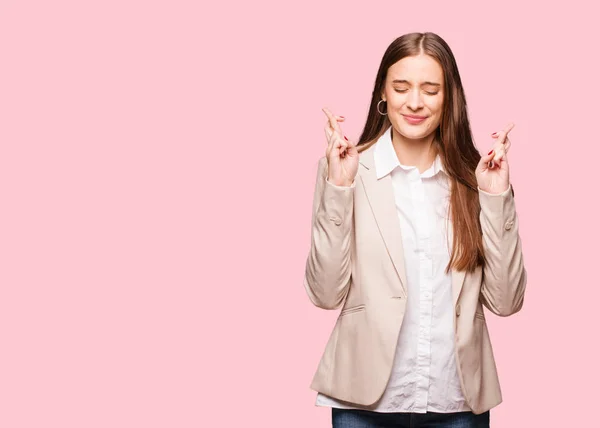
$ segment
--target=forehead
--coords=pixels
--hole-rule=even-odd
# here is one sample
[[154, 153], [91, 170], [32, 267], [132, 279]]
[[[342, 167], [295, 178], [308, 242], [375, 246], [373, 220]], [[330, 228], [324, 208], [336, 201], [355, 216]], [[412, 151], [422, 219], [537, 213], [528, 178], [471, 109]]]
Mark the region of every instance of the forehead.
[[388, 80], [392, 81], [396, 79], [401, 80], [406, 80], [410, 82], [417, 83], [428, 81], [443, 84], [443, 70], [440, 64], [433, 58], [427, 55], [421, 54], [422, 55], [405, 57], [393, 64], [388, 70]]

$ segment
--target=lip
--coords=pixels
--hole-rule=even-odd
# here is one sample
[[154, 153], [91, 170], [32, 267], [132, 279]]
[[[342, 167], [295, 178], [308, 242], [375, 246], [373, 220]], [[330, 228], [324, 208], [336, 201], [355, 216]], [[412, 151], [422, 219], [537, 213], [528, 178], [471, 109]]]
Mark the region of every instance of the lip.
[[426, 116], [408, 115], [403, 115], [405, 114], [402, 115], [408, 123], [413, 124], [418, 124], [423, 122], [427, 117]]

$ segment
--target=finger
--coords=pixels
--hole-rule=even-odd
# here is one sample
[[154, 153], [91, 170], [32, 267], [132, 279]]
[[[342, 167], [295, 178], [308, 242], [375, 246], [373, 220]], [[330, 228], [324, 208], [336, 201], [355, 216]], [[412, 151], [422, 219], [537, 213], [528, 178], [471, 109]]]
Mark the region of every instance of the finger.
[[333, 133], [330, 126], [329, 127], [329, 122], [327, 122], [324, 128], [325, 133], [327, 142], [329, 143], [332, 135]]
[[506, 169], [508, 165], [508, 162], [507, 153], [505, 153], [500, 164], [500, 166], [504, 169]]
[[511, 122], [512, 123], [510, 123], [505, 127], [503, 131], [504, 131], [506, 135], [507, 134], [514, 128], [515, 124]]
[[[335, 128], [332, 128], [330, 120], [328, 119], [325, 125], [325, 128], [326, 136], [328, 140], [330, 139], [332, 135], [336, 134], [341, 135], [342, 131], [339, 125], [338, 126], [337, 124]], [[336, 118], [336, 122], [341, 122], [346, 119], [341, 120]]]
[[507, 164], [508, 162], [506, 153], [505, 152], [502, 156], [502, 157], [498, 162], [494, 162], [494, 168], [496, 168], [496, 167], [500, 169], [505, 170], [507, 169]]
[[334, 134], [331, 139], [330, 144], [328, 148], [329, 153], [331, 153], [331, 156], [336, 157], [340, 157], [340, 151], [339, 149], [342, 143], [337, 135], [338, 134]]
[[344, 134], [344, 138], [345, 140], [347, 145], [346, 152], [347, 155], [353, 156], [358, 154], [358, 148], [356, 142], [350, 139], [348, 139]]
[[[325, 132], [327, 140], [329, 140], [334, 131], [331, 127], [331, 124], [329, 119], [328, 119], [325, 126]], [[337, 122], [341, 122], [345, 121], [345, 117], [343, 116], [335, 116]]]
[[[331, 134], [328, 138], [327, 148], [326, 149], [326, 154], [328, 158], [330, 154], [333, 149], [334, 149], [336, 140], [336, 134]], [[332, 131], [327, 131], [330, 132]]]
[[493, 146], [492, 148], [496, 151], [496, 153], [500, 150], [504, 150], [504, 144], [500, 141], [496, 141]]
[[332, 130], [340, 132], [340, 128], [336, 119], [329, 109], [325, 108], [322, 108], [323, 112], [325, 113], [328, 118], [330, 126], [331, 126]]
[[477, 168], [481, 171], [485, 171], [485, 170], [489, 169], [489, 162], [491, 162], [494, 156], [494, 151], [493, 148], [490, 152], [482, 156], [479, 163]]
[[499, 164], [505, 155], [505, 151], [504, 147], [501, 147], [495, 150], [494, 151], [493, 162], [497, 164]]
[[340, 144], [339, 148], [339, 152], [341, 157], [345, 156], [345, 155], [347, 151], [348, 146], [347, 142], [342, 141]]
[[506, 134], [505, 130], [503, 130], [497, 133], [496, 142], [499, 144], [504, 144], [506, 139], [507, 134]]
[[493, 132], [492, 137], [503, 143], [504, 143], [508, 133], [515, 127], [514, 123], [509, 123], [505, 128], [498, 132]]
[[489, 162], [484, 162], [480, 168], [480, 170], [484, 171], [492, 169], [494, 166], [494, 162], [492, 161], [487, 161]]
[[500, 134], [501, 134], [501, 140], [503, 144], [505, 143], [508, 137], [508, 133], [515, 127], [514, 123], [510, 123], [504, 128]]
[[344, 139], [347, 143], [348, 147], [356, 147], [356, 143], [353, 141], [349, 139], [344, 135], [343, 137]]

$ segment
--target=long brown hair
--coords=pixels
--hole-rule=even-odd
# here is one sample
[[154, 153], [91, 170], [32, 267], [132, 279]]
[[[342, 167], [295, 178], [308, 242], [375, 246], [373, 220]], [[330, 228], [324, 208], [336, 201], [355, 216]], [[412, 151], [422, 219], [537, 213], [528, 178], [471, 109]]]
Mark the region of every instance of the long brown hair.
[[446, 269], [447, 274], [452, 269], [471, 271], [485, 263], [481, 226], [479, 220], [480, 206], [475, 171], [481, 157], [474, 144], [467, 113], [467, 104], [457, 65], [451, 49], [441, 37], [431, 32], [405, 34], [392, 42], [384, 54], [376, 78], [367, 119], [361, 136], [357, 144], [359, 153], [367, 149], [380, 137], [391, 124], [387, 115], [378, 114], [377, 106], [384, 88], [388, 69], [398, 61], [405, 57], [426, 54], [438, 61], [444, 72], [444, 93], [443, 110], [440, 125], [435, 132], [434, 143], [451, 182], [450, 203], [450, 211], [453, 229], [453, 240], [450, 261]]

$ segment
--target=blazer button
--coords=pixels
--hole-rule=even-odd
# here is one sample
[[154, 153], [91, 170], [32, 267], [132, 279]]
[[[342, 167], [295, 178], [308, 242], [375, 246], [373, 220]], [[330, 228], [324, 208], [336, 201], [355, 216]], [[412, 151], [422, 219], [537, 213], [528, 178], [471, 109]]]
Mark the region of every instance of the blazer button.
[[342, 221], [339, 217], [331, 217], [330, 220], [332, 220], [337, 226], [341, 225]]
[[456, 309], [456, 316], [460, 316], [460, 304], [457, 304]]
[[508, 230], [509, 230], [513, 227], [514, 223], [514, 221], [507, 221], [505, 225], [505, 229]]

